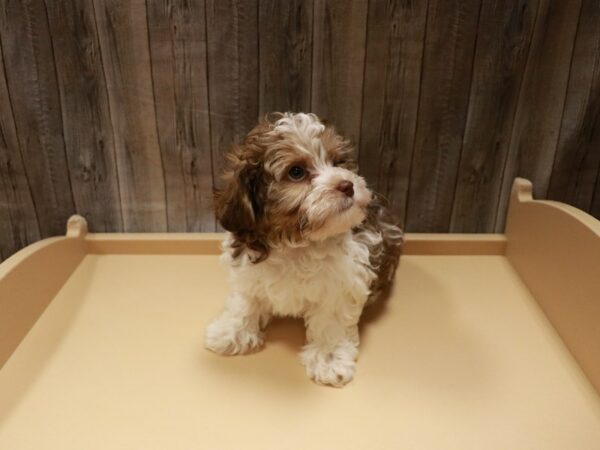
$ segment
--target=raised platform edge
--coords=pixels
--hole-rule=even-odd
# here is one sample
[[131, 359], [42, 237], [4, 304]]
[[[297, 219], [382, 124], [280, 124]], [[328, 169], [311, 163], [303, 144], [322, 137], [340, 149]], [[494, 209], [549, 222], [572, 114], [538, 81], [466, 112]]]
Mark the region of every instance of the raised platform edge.
[[514, 182], [508, 214], [506, 232], [507, 239], [506, 256], [534, 297], [596, 390], [600, 395], [600, 222], [584, 212], [558, 202], [534, 200], [532, 196], [532, 186], [528, 180], [518, 178]]

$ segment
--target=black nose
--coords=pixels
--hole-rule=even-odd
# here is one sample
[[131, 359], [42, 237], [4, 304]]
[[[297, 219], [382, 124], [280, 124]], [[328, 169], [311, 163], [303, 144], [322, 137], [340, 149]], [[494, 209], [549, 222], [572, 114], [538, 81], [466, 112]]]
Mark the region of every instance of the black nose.
[[352, 198], [354, 194], [353, 183], [349, 181], [345, 180], [339, 182], [336, 188], [347, 196]]

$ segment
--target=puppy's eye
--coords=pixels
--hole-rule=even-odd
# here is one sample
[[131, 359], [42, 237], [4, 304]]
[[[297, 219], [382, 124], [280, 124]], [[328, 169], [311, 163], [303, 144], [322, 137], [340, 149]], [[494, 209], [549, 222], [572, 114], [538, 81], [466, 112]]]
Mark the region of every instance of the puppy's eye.
[[289, 178], [293, 181], [299, 181], [303, 179], [306, 175], [306, 169], [300, 166], [294, 166], [289, 169], [288, 174]]
[[333, 164], [335, 167], [345, 165], [348, 161], [345, 159], [334, 160]]

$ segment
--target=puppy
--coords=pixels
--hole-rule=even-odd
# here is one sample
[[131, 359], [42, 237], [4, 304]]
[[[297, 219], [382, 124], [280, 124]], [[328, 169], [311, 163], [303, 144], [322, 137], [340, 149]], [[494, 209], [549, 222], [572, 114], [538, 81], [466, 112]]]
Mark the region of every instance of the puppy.
[[262, 121], [228, 155], [228, 163], [223, 177], [225, 188], [215, 193], [216, 216], [228, 233], [223, 245], [222, 261], [228, 266], [231, 292], [223, 312], [206, 330], [205, 343], [208, 349], [223, 355], [242, 354], [258, 350], [264, 343], [263, 330], [272, 316], [302, 317], [306, 325], [306, 343], [299, 356], [310, 378], [323, 385], [341, 386], [353, 379], [359, 344], [358, 322], [364, 307], [385, 293], [397, 267], [402, 239], [402, 230], [393, 223], [357, 173], [351, 158], [353, 148], [331, 126], [324, 124], [315, 114], [285, 113]]

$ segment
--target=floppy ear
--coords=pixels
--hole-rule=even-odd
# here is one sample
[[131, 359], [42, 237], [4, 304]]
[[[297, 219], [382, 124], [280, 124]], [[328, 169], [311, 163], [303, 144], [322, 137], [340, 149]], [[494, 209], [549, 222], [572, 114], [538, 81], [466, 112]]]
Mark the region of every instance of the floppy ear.
[[261, 174], [262, 170], [260, 166], [238, 159], [223, 177], [227, 185], [223, 190], [215, 191], [215, 206], [217, 219], [224, 229], [233, 233], [242, 235], [255, 232], [257, 223], [261, 216], [263, 203], [260, 194]]

